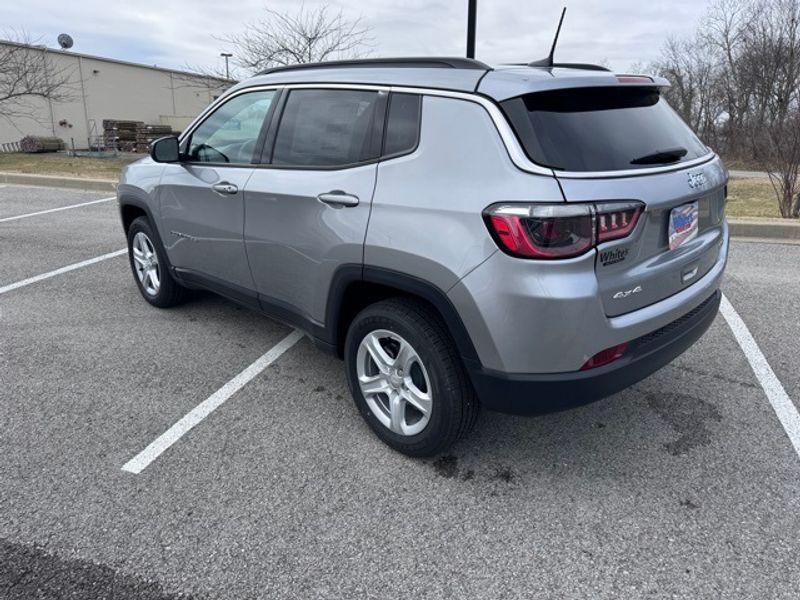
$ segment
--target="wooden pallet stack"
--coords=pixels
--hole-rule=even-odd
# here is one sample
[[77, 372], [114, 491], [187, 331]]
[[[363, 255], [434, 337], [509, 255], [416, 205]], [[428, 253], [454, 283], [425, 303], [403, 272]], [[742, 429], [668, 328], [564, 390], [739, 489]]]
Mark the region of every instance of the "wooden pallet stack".
[[145, 125], [140, 121], [103, 119], [103, 136], [106, 147], [113, 147], [120, 151], [129, 152], [135, 152], [140, 151], [137, 147], [138, 130]]
[[103, 123], [103, 137], [106, 148], [113, 147], [120, 151], [146, 153], [151, 142], [162, 137], [175, 134], [169, 125], [150, 124], [140, 121], [132, 121], [105, 119]]
[[171, 127], [168, 125], [152, 125], [144, 124], [137, 132], [137, 151], [142, 152], [146, 152], [151, 142], [162, 137], [174, 134], [173, 133]]

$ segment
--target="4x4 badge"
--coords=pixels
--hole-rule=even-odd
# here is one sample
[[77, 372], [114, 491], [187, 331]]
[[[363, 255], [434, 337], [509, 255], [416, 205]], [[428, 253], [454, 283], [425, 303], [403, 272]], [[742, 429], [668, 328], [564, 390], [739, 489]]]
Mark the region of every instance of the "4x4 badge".
[[625, 298], [634, 294], [642, 292], [643, 290], [642, 286], [639, 285], [634, 288], [627, 290], [617, 292], [613, 296], [614, 299], [618, 299]]

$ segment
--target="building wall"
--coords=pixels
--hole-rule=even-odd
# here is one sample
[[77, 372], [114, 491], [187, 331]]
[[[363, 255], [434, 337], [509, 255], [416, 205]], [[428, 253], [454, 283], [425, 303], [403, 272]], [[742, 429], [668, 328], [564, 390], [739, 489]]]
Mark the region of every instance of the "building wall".
[[[25, 117], [16, 118], [11, 122], [0, 117], [0, 144], [18, 141], [25, 135], [57, 136], [63, 139], [68, 148], [73, 140], [76, 148], [87, 148], [89, 135], [101, 135], [103, 119], [136, 120], [154, 124], [166, 124], [182, 128], [227, 87], [225, 82], [184, 73], [49, 49], [47, 53], [55, 68], [69, 74], [69, 100], [59, 103], [36, 100], [30, 103], [34, 107], [33, 118]], [[43, 52], [39, 47], [30, 51]]]

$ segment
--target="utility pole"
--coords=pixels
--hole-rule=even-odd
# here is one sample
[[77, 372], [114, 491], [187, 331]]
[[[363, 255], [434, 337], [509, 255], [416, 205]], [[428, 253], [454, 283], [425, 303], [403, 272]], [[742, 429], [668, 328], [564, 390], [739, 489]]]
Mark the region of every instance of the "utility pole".
[[225, 61], [225, 69], [226, 79], [230, 80], [229, 71], [229, 58], [233, 56], [233, 54], [224, 52], [223, 52], [219, 54], [221, 55], [219, 56], [224, 57]]
[[477, 13], [477, 0], [468, 0], [468, 10], [467, 33], [467, 50], [466, 54], [467, 58], [475, 58], [476, 23]]

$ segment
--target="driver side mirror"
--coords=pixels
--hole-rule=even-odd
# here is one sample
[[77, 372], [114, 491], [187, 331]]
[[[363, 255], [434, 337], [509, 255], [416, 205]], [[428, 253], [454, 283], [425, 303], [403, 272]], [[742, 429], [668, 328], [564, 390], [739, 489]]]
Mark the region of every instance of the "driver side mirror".
[[166, 136], [153, 141], [150, 147], [150, 156], [155, 162], [162, 163], [170, 163], [179, 162], [180, 158], [179, 141], [177, 137], [173, 136]]

